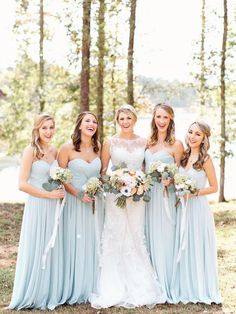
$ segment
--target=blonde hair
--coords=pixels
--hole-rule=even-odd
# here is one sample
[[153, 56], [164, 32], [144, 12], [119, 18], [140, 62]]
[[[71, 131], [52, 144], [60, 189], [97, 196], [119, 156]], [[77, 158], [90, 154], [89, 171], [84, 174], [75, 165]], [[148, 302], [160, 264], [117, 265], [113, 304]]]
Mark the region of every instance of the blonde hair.
[[[193, 168], [197, 170], [201, 170], [203, 167], [204, 162], [209, 158], [208, 149], [209, 151], [210, 145], [209, 138], [211, 134], [211, 130], [209, 125], [207, 123], [200, 121], [194, 121], [189, 127], [188, 132], [192, 125], [196, 124], [204, 135], [204, 137], [200, 146], [199, 154], [198, 159], [192, 166]], [[184, 153], [183, 157], [181, 161], [181, 166], [186, 167], [189, 158], [191, 153], [191, 149], [188, 143], [188, 133], [185, 138], [185, 143], [186, 141], [187, 148]]]
[[53, 121], [53, 125], [55, 126], [55, 122], [53, 117], [50, 115], [46, 113], [41, 113], [43, 114], [40, 114], [35, 117], [34, 124], [32, 132], [32, 136], [31, 145], [34, 149], [34, 154], [37, 159], [41, 159], [44, 155], [43, 149], [42, 148], [40, 144], [39, 130], [43, 123], [49, 120], [51, 120]]
[[120, 113], [122, 113], [122, 112], [127, 114], [131, 114], [135, 121], [136, 123], [137, 119], [137, 114], [135, 109], [132, 105], [126, 104], [123, 105], [117, 109], [115, 117], [115, 118], [118, 123]]
[[151, 123], [151, 135], [148, 142], [149, 146], [151, 146], [155, 145], [158, 141], [158, 129], [155, 122], [155, 117], [157, 109], [161, 108], [162, 109], [166, 111], [170, 116], [170, 122], [167, 130], [167, 134], [165, 140], [165, 142], [171, 145], [175, 143], [175, 127], [174, 116], [174, 112], [171, 106], [168, 105], [163, 103], [162, 103], [155, 105], [155, 106], [153, 110], [153, 115]]

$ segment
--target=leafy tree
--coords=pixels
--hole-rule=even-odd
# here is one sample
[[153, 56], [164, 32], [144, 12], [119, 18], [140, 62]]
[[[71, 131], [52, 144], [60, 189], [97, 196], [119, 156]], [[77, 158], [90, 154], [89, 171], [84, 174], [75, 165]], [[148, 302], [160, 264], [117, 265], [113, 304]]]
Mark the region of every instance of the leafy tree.
[[134, 79], [133, 74], [133, 65], [134, 45], [135, 30], [136, 16], [136, 0], [130, 0], [130, 9], [129, 28], [129, 36], [128, 55], [128, 65], [127, 74], [128, 78], [127, 95], [127, 100], [130, 105], [134, 105], [134, 87], [133, 83]]
[[221, 153], [220, 160], [220, 180], [219, 201], [221, 202], [225, 201], [224, 191], [225, 175], [225, 151], [226, 131], [225, 118], [226, 104], [226, 100], [225, 95], [226, 97], [225, 84], [225, 70], [227, 42], [228, 23], [228, 19], [227, 0], [224, 0], [224, 11], [223, 26], [224, 24], [223, 33], [222, 45], [221, 58], [221, 77], [220, 81], [221, 83], [220, 87], [221, 93], [220, 92], [221, 108], [221, 131], [220, 152]]
[[98, 37], [97, 41], [98, 55], [97, 77], [97, 115], [98, 116], [100, 140], [102, 143], [104, 134], [103, 133], [103, 122], [104, 100], [104, 72], [105, 66], [104, 62], [105, 50], [105, 17], [106, 5], [105, 0], [100, 0], [99, 2], [98, 19], [97, 18], [98, 24]]
[[80, 91], [80, 110], [83, 111], [88, 111], [89, 109], [89, 90], [90, 68], [90, 40], [91, 42], [90, 33], [90, 22], [91, 4], [91, 0], [83, 0], [83, 17], [82, 38], [82, 62], [80, 86], [81, 86]]
[[39, 35], [40, 33], [39, 40], [39, 85], [38, 89], [39, 91], [39, 102], [40, 112], [43, 112], [44, 110], [45, 101], [44, 98], [44, 1], [42, 0], [40, 0], [39, 20]]

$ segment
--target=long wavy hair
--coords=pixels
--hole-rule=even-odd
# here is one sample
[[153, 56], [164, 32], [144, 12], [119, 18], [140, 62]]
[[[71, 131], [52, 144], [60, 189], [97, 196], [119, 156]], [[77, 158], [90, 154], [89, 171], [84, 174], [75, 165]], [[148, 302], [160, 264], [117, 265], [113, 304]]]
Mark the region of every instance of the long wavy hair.
[[[93, 113], [89, 111], [84, 111], [79, 114], [76, 121], [76, 125], [75, 126], [74, 131], [71, 137], [73, 145], [76, 151], [80, 152], [81, 138], [81, 132], [80, 128], [83, 118], [88, 114], [92, 115], [96, 120], [98, 124], [98, 119], [96, 115]], [[98, 153], [99, 149], [98, 140], [98, 127], [95, 133], [92, 137], [92, 141], [93, 151], [96, 153]]]
[[[196, 124], [203, 133], [204, 135], [203, 139], [200, 145], [200, 147], [198, 159], [192, 166], [193, 168], [197, 170], [201, 170], [203, 167], [204, 162], [209, 158], [208, 149], [209, 151], [210, 145], [209, 138], [211, 134], [211, 130], [208, 124], [204, 122], [196, 121], [189, 126], [188, 132], [191, 126], [195, 124]], [[182, 167], [186, 167], [187, 164], [191, 153], [191, 149], [188, 143], [188, 133], [186, 134], [185, 140], [187, 147], [187, 148], [184, 153], [182, 159], [180, 163]]]
[[172, 108], [172, 107], [167, 104], [163, 103], [156, 104], [153, 110], [153, 114], [151, 124], [151, 135], [148, 142], [149, 146], [151, 146], [155, 145], [158, 141], [158, 129], [155, 122], [155, 117], [157, 109], [161, 109], [160, 108], [166, 111], [170, 116], [170, 121], [169, 125], [167, 129], [167, 134], [165, 140], [165, 142], [169, 144], [169, 145], [173, 145], [175, 142], [175, 131], [174, 112]]
[[40, 141], [39, 130], [43, 124], [44, 123], [47, 121], [52, 120], [54, 126], [55, 128], [55, 122], [54, 118], [50, 115], [46, 113], [41, 113], [43, 114], [40, 114], [35, 117], [34, 124], [32, 132], [31, 146], [34, 148], [34, 156], [38, 159], [39, 159], [43, 158], [44, 154], [43, 149], [41, 146]]

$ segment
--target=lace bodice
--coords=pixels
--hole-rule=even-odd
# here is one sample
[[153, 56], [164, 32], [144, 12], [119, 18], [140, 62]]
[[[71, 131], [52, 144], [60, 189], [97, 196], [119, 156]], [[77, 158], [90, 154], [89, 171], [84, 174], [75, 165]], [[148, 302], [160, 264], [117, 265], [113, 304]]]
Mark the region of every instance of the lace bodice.
[[123, 162], [125, 162], [128, 168], [135, 169], [140, 169], [142, 166], [144, 159], [144, 154], [146, 146], [146, 139], [139, 137], [137, 139], [129, 140], [116, 137], [113, 137], [109, 140], [110, 148], [111, 161], [113, 165], [118, 165]]

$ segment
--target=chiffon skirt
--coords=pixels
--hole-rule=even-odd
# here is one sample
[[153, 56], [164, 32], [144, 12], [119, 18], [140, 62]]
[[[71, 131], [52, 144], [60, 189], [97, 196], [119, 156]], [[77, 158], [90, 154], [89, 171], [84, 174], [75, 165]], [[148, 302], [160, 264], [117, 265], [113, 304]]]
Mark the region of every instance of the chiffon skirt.
[[[221, 303], [221, 299], [218, 287], [217, 260], [217, 256], [215, 230], [213, 215], [205, 197], [201, 195], [200, 197], [189, 199], [186, 211], [186, 223], [183, 230], [181, 224], [182, 208], [178, 207], [177, 224], [177, 228], [174, 263], [172, 283], [171, 293], [175, 303], [181, 302], [186, 303], [190, 302], [195, 303], [200, 302], [208, 304], [213, 303]], [[181, 227], [184, 232], [185, 245], [181, 248], [180, 237]]]
[[175, 205], [176, 201], [176, 197], [172, 186], [168, 188], [168, 196], [164, 191], [163, 185], [159, 183], [155, 183], [151, 192], [151, 200], [146, 205], [146, 231], [147, 245], [153, 267], [156, 273], [160, 283], [167, 297], [167, 301], [171, 303], [172, 301], [170, 290], [173, 270], [174, 247], [175, 243], [176, 221], [176, 209]]
[[100, 244], [100, 237], [103, 224], [104, 206], [103, 198], [96, 198], [94, 215], [91, 204], [80, 202], [82, 201], [68, 193], [67, 202], [63, 214], [64, 251], [63, 295], [62, 296], [61, 303], [75, 304], [86, 303], [94, 289], [97, 278], [98, 270], [98, 252]]
[[45, 269], [43, 269], [43, 264], [42, 259], [45, 249], [53, 231], [55, 211], [57, 201], [29, 196], [25, 206], [22, 225], [18, 253], [15, 275], [14, 287], [9, 309], [37, 308], [42, 309], [53, 309], [60, 304], [64, 284], [63, 281], [63, 240], [62, 227], [61, 223], [59, 224], [57, 237], [53, 248], [49, 250], [47, 255]]

